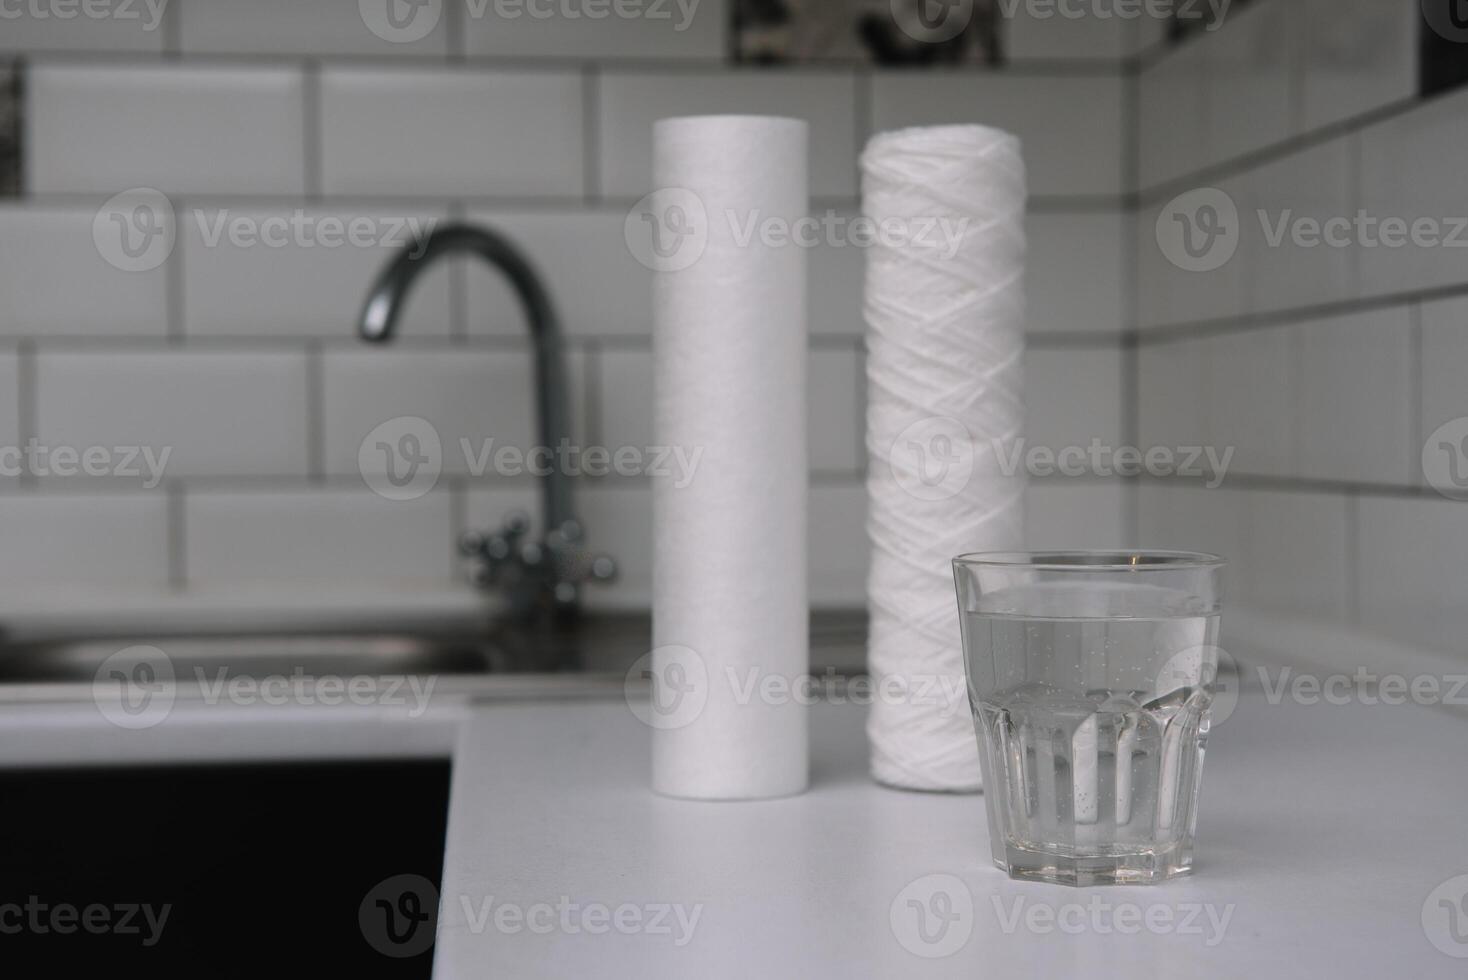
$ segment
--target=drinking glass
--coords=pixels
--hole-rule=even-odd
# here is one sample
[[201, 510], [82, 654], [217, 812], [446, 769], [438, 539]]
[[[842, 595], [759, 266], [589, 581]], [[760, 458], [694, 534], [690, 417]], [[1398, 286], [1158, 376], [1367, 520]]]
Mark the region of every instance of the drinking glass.
[[992, 857], [1011, 877], [1077, 885], [1149, 883], [1188, 873], [1192, 867], [1200, 778], [1218, 663], [1217, 641], [1223, 560], [1213, 555], [1166, 551], [1116, 552], [973, 553], [953, 559], [969, 693], [980, 751]]

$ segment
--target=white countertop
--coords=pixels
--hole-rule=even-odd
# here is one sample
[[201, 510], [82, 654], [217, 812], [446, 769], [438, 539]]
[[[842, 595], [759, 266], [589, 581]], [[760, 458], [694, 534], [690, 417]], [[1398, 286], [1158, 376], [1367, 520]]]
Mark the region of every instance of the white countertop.
[[[989, 863], [982, 798], [899, 792], [878, 787], [867, 778], [863, 707], [824, 705], [813, 708], [813, 785], [804, 796], [768, 802], [705, 803], [659, 798], [648, 790], [648, 730], [619, 702], [574, 705], [504, 704], [475, 707], [466, 720], [457, 744], [435, 975], [446, 980], [488, 977], [746, 977], [779, 978], [1088, 976], [1287, 977], [1462, 977], [1468, 964], [1435, 949], [1422, 926], [1422, 906], [1439, 883], [1468, 871], [1468, 782], [1461, 777], [1468, 725], [1455, 713], [1412, 706], [1271, 703], [1250, 690], [1208, 743], [1195, 875], [1159, 886], [1081, 889], [1011, 881]], [[671, 934], [590, 934], [581, 928], [587, 909], [625, 906], [650, 924], [658, 907], [681, 907], [692, 932], [670, 911]], [[957, 916], [944, 940], [959, 947], [942, 959], [916, 955], [940, 950], [917, 935], [908, 897], [929, 898], [944, 888]], [[494, 925], [494, 907], [575, 904], [548, 934]]]
[[[1195, 875], [1156, 887], [1076, 889], [1011, 881], [989, 863], [982, 798], [908, 793], [878, 787], [867, 777], [863, 707], [825, 704], [812, 708], [812, 787], [804, 796], [768, 802], [704, 803], [659, 798], [649, 791], [649, 732], [628, 709], [618, 678], [522, 677], [439, 691], [428, 707], [211, 705], [181, 699], [163, 723], [137, 732], [115, 729], [88, 700], [0, 703], [0, 766], [454, 755], [454, 768], [434, 975], [445, 980], [554, 977], [1002, 977], [1035, 975], [1241, 977], [1462, 977], [1467, 964], [1436, 949], [1422, 919], [1424, 904], [1441, 883], [1468, 872], [1468, 780], [1463, 779], [1468, 713], [1409, 705], [1271, 703], [1254, 687], [1211, 736], [1204, 776]], [[1349, 655], [1336, 639], [1313, 633], [1291, 639], [1306, 661]], [[925, 943], [910, 898], [957, 915], [940, 940], [935, 918]], [[531, 915], [541, 932], [517, 923], [513, 913]], [[625, 933], [600, 921], [621, 912]]]

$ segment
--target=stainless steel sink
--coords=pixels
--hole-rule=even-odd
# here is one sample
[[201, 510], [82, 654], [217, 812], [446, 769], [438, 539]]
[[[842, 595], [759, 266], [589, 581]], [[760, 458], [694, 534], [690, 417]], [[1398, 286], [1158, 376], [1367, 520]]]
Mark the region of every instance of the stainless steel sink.
[[[484, 675], [571, 674], [622, 675], [651, 647], [651, 621], [646, 613], [598, 613], [551, 624], [522, 625], [498, 624], [479, 632], [258, 633], [113, 636], [6, 644], [0, 637], [0, 685], [90, 684], [106, 661], [111, 669], [127, 669], [129, 658], [141, 663], [148, 655], [145, 649], [118, 659], [118, 653], [140, 647], [162, 650], [179, 682], [230, 680], [237, 677], [338, 677], [424, 675], [471, 678]], [[817, 612], [812, 618], [812, 669], [847, 674], [862, 670], [867, 618], [861, 612]]]

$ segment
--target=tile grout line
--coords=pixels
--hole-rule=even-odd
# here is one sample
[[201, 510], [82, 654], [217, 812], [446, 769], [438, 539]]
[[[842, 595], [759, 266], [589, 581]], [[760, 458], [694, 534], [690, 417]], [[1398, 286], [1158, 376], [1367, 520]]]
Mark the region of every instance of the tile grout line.
[[582, 105], [583, 173], [583, 192], [587, 206], [597, 206], [601, 200], [600, 171], [601, 161], [600, 75], [594, 66], [589, 65], [583, 70], [581, 92]]
[[602, 347], [593, 340], [582, 345], [582, 349], [584, 361], [583, 370], [584, 401], [583, 416], [584, 435], [588, 446], [601, 446], [603, 438], [603, 424], [604, 394], [601, 382], [602, 368]]
[[[38, 439], [38, 411], [39, 405], [37, 353], [35, 341], [23, 338], [17, 345], [17, 380], [18, 440], [22, 446], [30, 445], [32, 439]], [[36, 487], [38, 480], [29, 467], [24, 467], [18, 479], [21, 486], [28, 489]]]
[[1353, 298], [1262, 313], [1251, 313], [1148, 327], [1135, 331], [1142, 346], [1173, 343], [1205, 337], [1278, 328], [1379, 310], [1388, 310], [1416, 303], [1428, 303], [1468, 295], [1468, 280], [1457, 284], [1427, 287], [1395, 293]]
[[175, 591], [185, 591], [187, 587], [187, 519], [185, 490], [177, 480], [169, 480], [166, 491], [167, 525], [167, 572], [169, 587]]
[[164, 314], [165, 335], [168, 346], [181, 346], [186, 338], [185, 308], [186, 296], [184, 249], [181, 245], [177, 213], [184, 201], [181, 197], [175, 204], [175, 237], [173, 246], [164, 264], [165, 309]]
[[1425, 423], [1425, 405], [1424, 318], [1421, 303], [1412, 303], [1409, 309], [1409, 383], [1408, 387], [1411, 445], [1419, 448], [1419, 455], [1413, 462], [1414, 477], [1413, 482], [1418, 482], [1415, 477], [1421, 475], [1425, 480], [1425, 474], [1419, 470], [1421, 457], [1420, 450], [1426, 440]]
[[325, 373], [323, 349], [319, 341], [312, 341], [307, 344], [306, 355], [307, 449], [307, 476], [309, 484], [320, 485], [325, 484], [326, 458], [324, 419], [324, 395]]

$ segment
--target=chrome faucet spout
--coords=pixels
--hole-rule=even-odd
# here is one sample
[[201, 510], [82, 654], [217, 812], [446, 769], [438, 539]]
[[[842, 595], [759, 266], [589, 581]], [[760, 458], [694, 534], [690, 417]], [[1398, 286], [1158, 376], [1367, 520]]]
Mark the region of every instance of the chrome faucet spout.
[[[372, 343], [386, 343], [394, 337], [404, 303], [418, 277], [440, 258], [457, 253], [472, 253], [505, 274], [524, 309], [533, 345], [538, 441], [555, 459], [570, 443], [568, 401], [560, 323], [542, 280], [524, 253], [503, 235], [487, 227], [461, 224], [436, 227], [428, 236], [409, 245], [384, 268], [369, 294], [359, 322], [360, 337]], [[606, 557], [589, 558], [579, 547], [584, 531], [575, 516], [570, 475], [554, 462], [540, 481], [545, 537], [541, 542], [524, 541], [527, 521], [516, 514], [495, 534], [470, 533], [461, 544], [465, 553], [480, 560], [475, 577], [482, 586], [501, 585], [511, 594], [512, 603], [524, 611], [547, 595], [559, 610], [574, 609], [579, 603], [579, 583], [586, 578], [610, 579], [616, 566]]]

